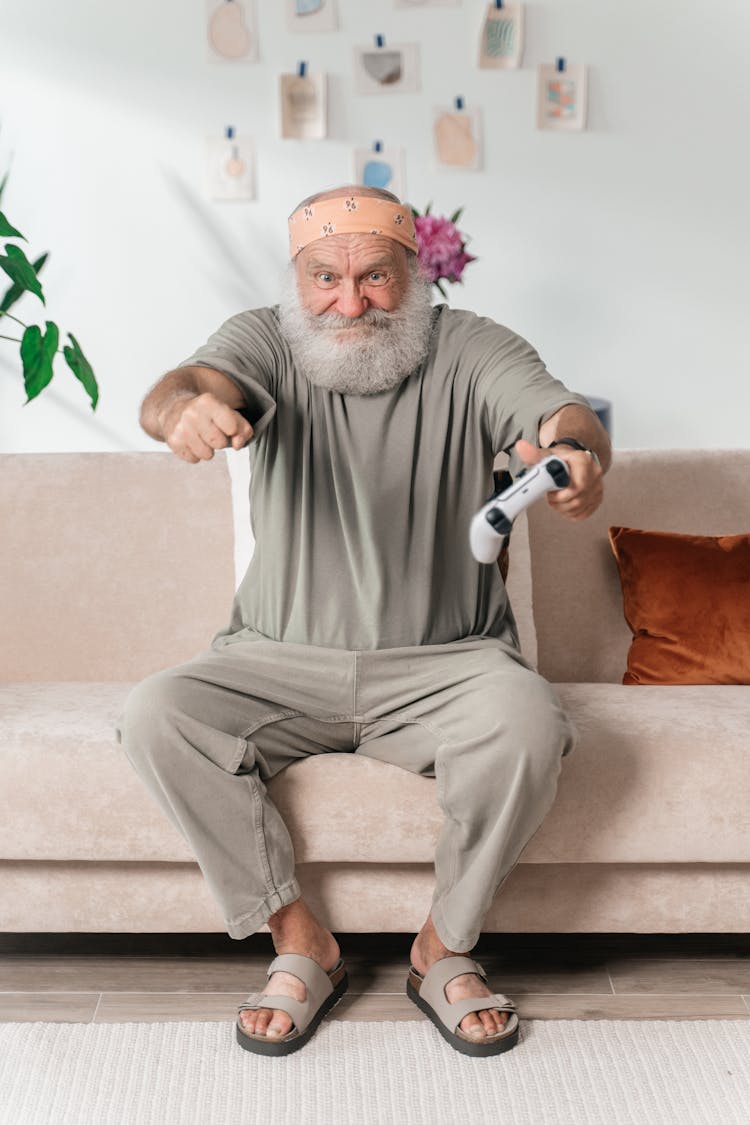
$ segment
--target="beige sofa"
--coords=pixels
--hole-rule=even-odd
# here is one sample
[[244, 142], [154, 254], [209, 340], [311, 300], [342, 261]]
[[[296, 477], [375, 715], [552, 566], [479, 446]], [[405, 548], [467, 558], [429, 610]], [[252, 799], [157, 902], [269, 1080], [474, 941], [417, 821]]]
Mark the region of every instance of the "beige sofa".
[[[190, 466], [166, 451], [128, 453], [2, 455], [2, 648], [0, 674], [0, 927], [4, 931], [222, 931], [226, 928], [187, 846], [144, 788], [117, 745], [113, 728], [130, 686], [148, 674], [191, 658], [225, 625], [235, 584], [229, 458], [247, 454], [221, 452], [210, 462]], [[495, 899], [484, 929], [496, 932], [750, 932], [750, 779], [748, 742], [750, 689], [744, 686], [636, 687], [621, 685], [630, 635], [622, 616], [621, 592], [606, 537], [609, 524], [707, 534], [736, 533], [750, 529], [749, 452], [619, 451], [606, 482], [606, 502], [592, 519], [572, 525], [539, 503], [513, 533], [508, 582], [526, 653], [552, 683], [581, 733], [580, 745], [564, 760], [556, 803]], [[432, 857], [441, 819], [433, 780], [355, 755], [332, 754], [300, 760], [268, 785], [292, 833], [302, 891], [333, 931], [416, 931], [426, 916], [432, 892]]]

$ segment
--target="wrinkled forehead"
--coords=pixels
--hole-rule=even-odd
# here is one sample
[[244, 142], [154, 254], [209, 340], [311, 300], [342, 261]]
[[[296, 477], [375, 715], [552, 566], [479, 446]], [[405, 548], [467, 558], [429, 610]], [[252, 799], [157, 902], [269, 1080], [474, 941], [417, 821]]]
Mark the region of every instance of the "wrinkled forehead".
[[300, 251], [295, 260], [298, 271], [308, 272], [320, 266], [326, 266], [340, 270], [370, 268], [375, 265], [387, 266], [405, 270], [409, 253], [404, 246], [395, 240], [382, 235], [354, 233], [332, 235], [312, 241]]

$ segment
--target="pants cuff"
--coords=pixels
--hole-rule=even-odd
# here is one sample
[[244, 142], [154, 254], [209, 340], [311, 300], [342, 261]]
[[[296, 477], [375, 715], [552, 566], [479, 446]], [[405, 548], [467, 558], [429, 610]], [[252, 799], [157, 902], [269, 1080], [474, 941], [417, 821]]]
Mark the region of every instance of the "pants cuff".
[[264, 923], [275, 913], [284, 906], [288, 905], [301, 897], [301, 890], [296, 879], [293, 879], [271, 895], [254, 910], [240, 915], [231, 920], [226, 920], [228, 934], [231, 938], [239, 940], [257, 932]]
[[474, 934], [462, 937], [452, 931], [446, 920], [441, 905], [433, 903], [430, 911], [433, 923], [438, 936], [445, 946], [452, 951], [458, 953], [468, 953], [473, 949], [479, 938], [482, 927], [478, 927]]

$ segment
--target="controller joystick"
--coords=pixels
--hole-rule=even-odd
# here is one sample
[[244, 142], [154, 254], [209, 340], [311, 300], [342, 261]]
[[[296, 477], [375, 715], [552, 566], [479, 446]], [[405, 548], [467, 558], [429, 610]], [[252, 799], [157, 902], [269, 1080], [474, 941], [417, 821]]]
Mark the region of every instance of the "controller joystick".
[[489, 564], [495, 562], [512, 528], [513, 522], [519, 514], [547, 492], [567, 487], [570, 479], [568, 466], [560, 457], [550, 456], [523, 471], [508, 488], [490, 498], [473, 518], [470, 528], [470, 546], [474, 557], [481, 563]]

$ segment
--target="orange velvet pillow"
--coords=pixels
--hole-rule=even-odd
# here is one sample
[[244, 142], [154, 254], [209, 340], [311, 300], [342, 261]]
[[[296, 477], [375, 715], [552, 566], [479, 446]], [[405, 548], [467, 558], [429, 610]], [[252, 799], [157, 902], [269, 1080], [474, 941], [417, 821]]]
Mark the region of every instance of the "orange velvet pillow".
[[750, 535], [700, 536], [616, 527], [609, 527], [609, 538], [618, 566], [623, 595], [625, 618], [633, 633], [623, 684], [750, 684]]

